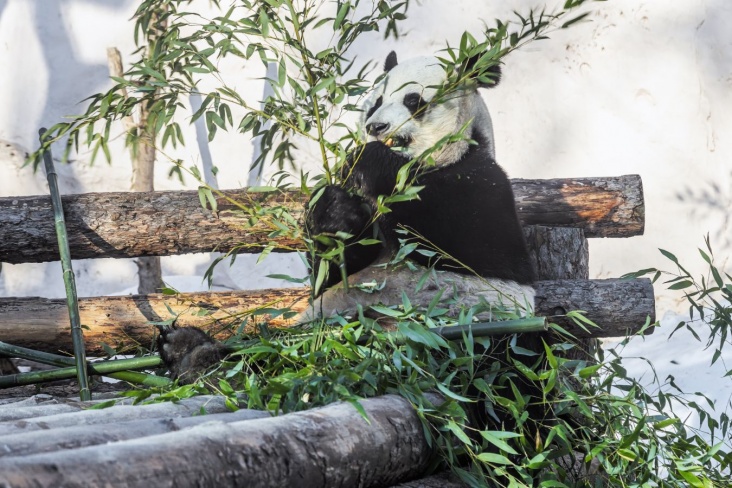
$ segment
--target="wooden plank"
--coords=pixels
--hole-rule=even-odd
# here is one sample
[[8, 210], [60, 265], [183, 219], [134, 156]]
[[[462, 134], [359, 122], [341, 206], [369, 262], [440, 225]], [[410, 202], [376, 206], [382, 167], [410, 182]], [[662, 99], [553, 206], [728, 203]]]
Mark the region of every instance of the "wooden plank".
[[[177, 324], [181, 326], [197, 326], [212, 332], [220, 330], [224, 322], [229, 321], [239, 324], [243, 314], [259, 308], [284, 308], [290, 306], [297, 312], [306, 309], [309, 293], [307, 288], [295, 288], [211, 293], [186, 293], [174, 296], [167, 296], [159, 294], [110, 297], [81, 298], [79, 304], [88, 355], [105, 355], [102, 344], [107, 344], [121, 351], [133, 349], [140, 344], [150, 347], [154, 329], [148, 322], [159, 322], [173, 318], [166, 305], [178, 316]], [[655, 321], [655, 309], [653, 289], [649, 279], [631, 280], [562, 280], [537, 282], [536, 315], [555, 316], [573, 310], [582, 310], [602, 328], [591, 332], [592, 337], [614, 337], [639, 330], [649, 315]], [[65, 301], [60, 299], [31, 298], [0, 298], [0, 341], [47, 352], [71, 352], [71, 340]], [[561, 318], [554, 319], [580, 337], [589, 335], [569, 321]], [[275, 317], [269, 324], [275, 327], [289, 325], [282, 317]], [[269, 320], [269, 316], [263, 314], [258, 320]], [[203, 308], [205, 315], [197, 314]]]
[[[241, 252], [258, 252], [270, 243], [279, 251], [302, 249], [302, 243], [296, 238], [277, 236], [277, 222], [269, 218], [261, 218], [251, 227], [250, 222], [259, 215], [262, 207], [287, 209], [299, 220], [305, 198], [299, 192], [253, 193], [244, 189], [227, 191], [217, 198], [218, 210], [216, 214], [201, 207], [197, 191], [174, 192], [98, 193], [64, 196], [63, 201], [73, 259], [108, 257], [121, 258], [157, 255], [161, 256], [217, 250], [225, 252], [242, 243]], [[525, 225], [536, 224], [554, 226], [583, 228], [587, 237], [624, 237], [642, 234], [644, 223], [644, 206], [641, 180], [637, 174], [617, 177], [540, 180], [513, 180], [519, 215]], [[0, 262], [16, 263], [53, 261], [59, 259], [50, 201], [48, 196], [0, 198]], [[241, 202], [242, 206], [234, 205], [233, 201]]]

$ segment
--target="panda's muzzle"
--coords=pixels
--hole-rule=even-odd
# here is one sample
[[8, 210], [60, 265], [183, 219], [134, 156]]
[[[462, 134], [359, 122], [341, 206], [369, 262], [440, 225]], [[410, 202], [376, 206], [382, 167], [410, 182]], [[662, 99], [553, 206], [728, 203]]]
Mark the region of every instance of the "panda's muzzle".
[[366, 129], [369, 136], [378, 137], [383, 134], [387, 132], [390, 127], [389, 123], [374, 122], [366, 125]]
[[395, 135], [389, 135], [388, 131], [390, 130], [391, 126], [389, 123], [374, 122], [366, 125], [366, 128], [368, 135], [382, 141], [386, 145], [389, 147], [406, 147], [411, 143], [411, 138]]

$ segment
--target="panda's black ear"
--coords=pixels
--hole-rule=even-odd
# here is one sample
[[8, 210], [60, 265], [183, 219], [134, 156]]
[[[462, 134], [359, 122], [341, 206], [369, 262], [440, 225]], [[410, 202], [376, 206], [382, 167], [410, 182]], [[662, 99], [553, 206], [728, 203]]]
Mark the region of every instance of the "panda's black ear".
[[[483, 71], [482, 76], [483, 80], [478, 80], [478, 86], [481, 88], [491, 88], [497, 86], [501, 79], [501, 66], [498, 64], [494, 64]], [[478, 54], [468, 59], [466, 63], [466, 71], [469, 72], [473, 70], [475, 65], [483, 54]], [[490, 82], [485, 81], [489, 78]]]
[[384, 66], [385, 73], [386, 72], [388, 72], [398, 64], [397, 57], [397, 53], [396, 55], [395, 51], [391, 51], [387, 56]]

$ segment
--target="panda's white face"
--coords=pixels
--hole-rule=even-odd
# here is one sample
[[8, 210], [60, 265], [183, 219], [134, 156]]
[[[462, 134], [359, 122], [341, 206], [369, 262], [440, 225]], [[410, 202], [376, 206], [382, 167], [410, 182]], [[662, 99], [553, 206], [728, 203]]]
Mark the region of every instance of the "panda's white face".
[[[447, 79], [445, 70], [435, 57], [418, 57], [396, 64], [388, 70], [385, 77], [375, 88], [362, 107], [363, 113], [361, 122], [368, 141], [379, 140], [413, 158], [434, 146], [444, 137], [457, 133], [465, 123], [473, 119], [473, 125], [482, 128], [492, 154], [493, 142], [492, 128], [487, 109], [477, 91], [473, 90], [455, 92], [435, 101], [435, 97]], [[437, 165], [453, 164], [469, 149], [467, 143], [454, 143], [432, 154]], [[397, 63], [395, 55], [392, 62]]]

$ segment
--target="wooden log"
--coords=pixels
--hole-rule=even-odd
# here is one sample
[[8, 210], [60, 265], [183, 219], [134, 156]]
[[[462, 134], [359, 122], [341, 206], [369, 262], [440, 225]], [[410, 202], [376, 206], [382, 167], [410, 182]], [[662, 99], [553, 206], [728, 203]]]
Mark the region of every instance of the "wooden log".
[[445, 472], [416, 480], [410, 481], [393, 486], [390, 488], [469, 488], [469, 485], [462, 482], [456, 477], [449, 472]]
[[[655, 299], [651, 280], [646, 278], [634, 280], [615, 279], [595, 280], [562, 280], [539, 282], [536, 287], [535, 308], [537, 315], [550, 317], [550, 321], [559, 324], [577, 337], [620, 337], [638, 332], [647, 321], [655, 322]], [[570, 320], [561, 316], [572, 310], [584, 310], [586, 317], [598, 325], [599, 329], [591, 328], [588, 334]], [[646, 334], [652, 333], [654, 329], [649, 329]]]
[[233, 412], [177, 418], [173, 417], [157, 418], [114, 423], [105, 425], [103, 429], [91, 428], [87, 425], [83, 425], [50, 430], [40, 430], [24, 433], [11, 434], [0, 437], [0, 457], [23, 456], [111, 443], [130, 439], [141, 438], [185, 429], [208, 422], [217, 421], [228, 423], [261, 418], [269, 418], [270, 414], [263, 411], [241, 409]]
[[[114, 348], [118, 353], [133, 350], [140, 344], [150, 347], [155, 329], [149, 322], [161, 322], [174, 318], [167, 307], [179, 316], [176, 323], [181, 326], [198, 326], [212, 333], [222, 329], [224, 323], [240, 323], [242, 319], [238, 317], [264, 307], [282, 309], [292, 306], [297, 310], [305, 310], [310, 290], [304, 288], [207, 293], [187, 293], [171, 296], [160, 294], [83, 298], [78, 299], [88, 356], [105, 356], [104, 344]], [[33, 297], [17, 298], [0, 298], [0, 341], [41, 351], [68, 353], [72, 351], [65, 300]], [[287, 322], [280, 317], [272, 320], [272, 326], [283, 326]], [[258, 318], [264, 320], [270, 317], [266, 315]]]
[[98, 486], [148, 487], [153, 486], [197, 487], [204, 486], [245, 486], [249, 488], [271, 488], [292, 487], [305, 488], [358, 487], [363, 488], [389, 486], [419, 475], [428, 467], [431, 451], [424, 437], [422, 424], [409, 402], [400, 397], [390, 395], [359, 401], [368, 415], [368, 422], [350, 403], [337, 403], [323, 408], [266, 419], [229, 423], [214, 422], [178, 432], [90, 447], [50, 453], [0, 459], [0, 485], [17, 487]]
[[[525, 229], [528, 244], [540, 280], [583, 279], [589, 279], [589, 248], [583, 229], [536, 226], [530, 226]], [[598, 339], [584, 337], [577, 340], [574, 348], [566, 352], [564, 356], [570, 359], [586, 359], [592, 355], [598, 345]]]
[[[122, 258], [156, 255], [160, 256], [217, 250], [225, 252], [241, 242], [246, 246], [240, 252], [258, 252], [270, 243], [281, 251], [300, 249], [303, 244], [297, 239], [278, 235], [279, 228], [275, 217], [262, 218], [261, 206], [287, 208], [297, 219], [301, 216], [304, 200], [299, 192], [254, 193], [243, 190], [224, 191], [217, 199], [217, 214], [202, 208], [196, 191], [175, 192], [97, 193], [64, 196], [63, 201], [72, 255], [76, 259], [107, 257]], [[640, 177], [635, 174], [621, 177], [541, 180], [513, 180], [518, 212], [523, 223], [584, 228], [588, 237], [624, 237], [642, 234], [644, 223], [644, 203]], [[0, 198], [0, 262], [16, 263], [53, 261], [59, 259], [49, 196], [21, 197]], [[242, 206], [233, 205], [233, 200], [241, 202]]]
[[[155, 328], [147, 323], [173, 319], [166, 305], [178, 316], [176, 323], [181, 326], [197, 326], [212, 332], [220, 331], [224, 322], [234, 320], [241, 322], [241, 315], [260, 307], [275, 308], [291, 307], [297, 313], [306, 309], [309, 293], [307, 288], [205, 293], [188, 293], [172, 296], [158, 294], [130, 296], [80, 298], [79, 305], [88, 355], [106, 355], [102, 344], [107, 344], [121, 351], [141, 344], [150, 345]], [[566, 280], [537, 282], [536, 315], [555, 316], [573, 310], [583, 310], [602, 328], [591, 332], [593, 337], [614, 337], [638, 330], [644, 323], [647, 316], [655, 317], [653, 287], [648, 279], [632, 280]], [[71, 341], [64, 299], [31, 298], [0, 298], [0, 341], [47, 352], [67, 352], [71, 350]], [[561, 318], [555, 319], [578, 336], [588, 336], [583, 330]], [[275, 327], [288, 325], [288, 321], [279, 316], [269, 323]], [[263, 321], [269, 319], [268, 315], [258, 317]], [[198, 313], [203, 308], [205, 315]]]
[[118, 405], [110, 409], [74, 411], [70, 412], [58, 413], [40, 417], [31, 417], [10, 421], [0, 422], [0, 436], [44, 430], [65, 428], [75, 426], [97, 426], [121, 422], [145, 419], [173, 417], [187, 417], [201, 414], [201, 409], [208, 413], [223, 413], [229, 411], [225, 404], [224, 398], [219, 396], [198, 396], [181, 400], [175, 403], [169, 402], [135, 406], [131, 405]]
[[538, 226], [528, 226], [524, 229], [532, 260], [538, 280], [585, 279], [589, 279], [589, 252], [587, 240], [582, 229], [574, 228], [565, 228]]

